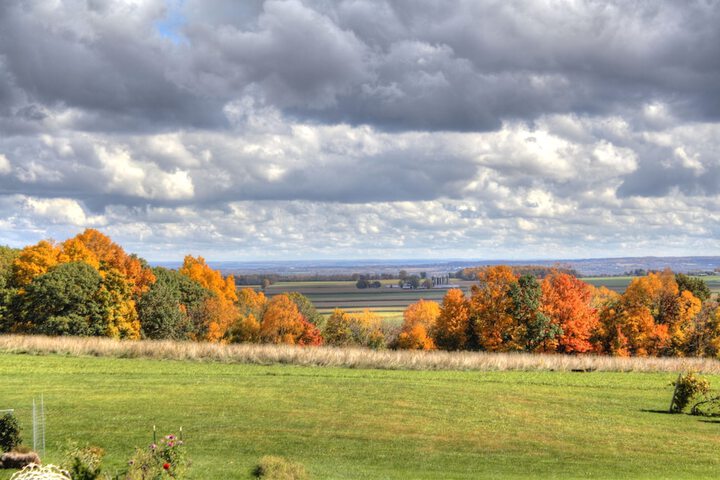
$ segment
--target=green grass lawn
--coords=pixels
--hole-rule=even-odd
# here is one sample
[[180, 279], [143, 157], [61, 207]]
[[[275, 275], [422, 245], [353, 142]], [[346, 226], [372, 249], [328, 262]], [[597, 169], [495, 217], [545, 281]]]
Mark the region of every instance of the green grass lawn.
[[[250, 471], [260, 455], [278, 454], [303, 463], [315, 478], [362, 479], [589, 478], [717, 478], [720, 468], [720, 423], [684, 415], [657, 413], [668, 408], [674, 374], [523, 372], [438, 372], [365, 370], [288, 366], [261, 366], [150, 360], [0, 354], [0, 408], [15, 408], [27, 440], [31, 444], [31, 397], [44, 394], [47, 416], [48, 461], [57, 463], [60, 449], [68, 438], [106, 448], [108, 471], [116, 470], [128, 459], [134, 447], [150, 444], [153, 423], [162, 432], [175, 432], [183, 425], [193, 468], [192, 479], [250, 478]], [[710, 377], [715, 386], [720, 386], [720, 377]]]

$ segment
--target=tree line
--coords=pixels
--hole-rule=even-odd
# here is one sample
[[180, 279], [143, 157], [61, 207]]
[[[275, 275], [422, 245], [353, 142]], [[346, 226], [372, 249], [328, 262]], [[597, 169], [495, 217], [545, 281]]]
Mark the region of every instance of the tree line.
[[720, 307], [702, 280], [666, 271], [634, 278], [623, 294], [592, 286], [578, 279], [572, 272], [560, 270], [519, 270], [503, 265], [478, 268], [471, 273], [476, 282], [467, 295], [459, 289], [449, 289], [441, 303], [421, 300], [405, 309], [402, 326], [394, 328], [384, 324], [380, 316], [369, 310], [349, 313], [338, 308], [327, 317], [320, 315], [308, 298], [298, 293], [285, 293], [269, 297], [253, 288], [237, 288], [235, 279], [210, 268], [202, 257], [186, 256], [180, 269], [152, 268], [142, 259], [126, 252], [103, 233], [90, 229], [61, 243], [45, 240], [19, 250], [0, 246], [0, 332], [57, 335], [104, 336], [127, 339], [174, 339], [219, 342], [250, 342], [307, 345], [362, 346], [372, 348], [467, 350], [498, 352], [519, 351], [546, 353], [681, 356], [718, 356], [720, 352]]
[[468, 297], [459, 289], [449, 290], [440, 305], [425, 301], [411, 307], [423, 311], [423, 315], [406, 316], [396, 343], [399, 348], [491, 351], [496, 352], [518, 351], [574, 354], [591, 353], [624, 356], [717, 356], [720, 352], [720, 307], [703, 280], [665, 270], [633, 279], [624, 293], [619, 294], [604, 287], [596, 288], [565, 272], [552, 271], [541, 280], [532, 275], [518, 275], [511, 267], [493, 266], [480, 269]]

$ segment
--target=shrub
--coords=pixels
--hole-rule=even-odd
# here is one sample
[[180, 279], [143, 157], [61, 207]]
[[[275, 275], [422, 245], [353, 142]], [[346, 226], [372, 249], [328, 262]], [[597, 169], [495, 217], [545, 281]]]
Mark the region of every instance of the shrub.
[[692, 407], [690, 412], [692, 416], [693, 415], [709, 417], [720, 417], [720, 397], [715, 397], [710, 399], [698, 402]]
[[70, 473], [73, 480], [96, 480], [104, 478], [101, 473], [101, 464], [105, 453], [102, 448], [89, 446], [81, 448], [76, 445], [71, 445], [65, 454], [66, 460], [63, 466]]
[[19, 423], [12, 413], [7, 413], [0, 417], [0, 447], [4, 453], [12, 450], [19, 445], [22, 441], [20, 433]]
[[677, 380], [673, 383], [675, 390], [671, 401], [670, 412], [675, 413], [681, 413], [695, 396], [706, 394], [709, 390], [709, 381], [701, 377], [693, 372], [689, 372], [684, 375], [680, 375]]
[[278, 456], [265, 456], [260, 459], [258, 464], [254, 470], [253, 475], [258, 478], [266, 480], [307, 480], [309, 477], [303, 465]]
[[162, 438], [159, 444], [152, 444], [146, 449], [137, 449], [134, 455], [129, 462], [129, 467], [126, 476], [126, 480], [160, 480], [164, 478], [184, 479], [191, 462], [186, 457], [184, 442], [171, 434]]

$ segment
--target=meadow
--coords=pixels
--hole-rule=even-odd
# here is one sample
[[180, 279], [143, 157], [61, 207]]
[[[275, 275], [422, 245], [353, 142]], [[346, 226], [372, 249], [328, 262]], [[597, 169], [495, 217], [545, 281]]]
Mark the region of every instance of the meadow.
[[[142, 351], [109, 352], [109, 346], [55, 348], [64, 354], [40, 354], [41, 348], [28, 345], [16, 350], [34, 354], [11, 353], [7, 344], [0, 349], [0, 408], [15, 408], [27, 440], [31, 440], [31, 400], [43, 393], [47, 415], [47, 461], [57, 462], [68, 439], [99, 446], [107, 451], [106, 463], [109, 473], [121, 469], [135, 447], [151, 443], [153, 424], [163, 433], [183, 431], [193, 463], [191, 479], [251, 479], [251, 470], [261, 455], [276, 454], [303, 463], [315, 479], [610, 478], [715, 478], [720, 470], [720, 422], [684, 415], [666, 415], [675, 375], [672, 371], [636, 372], [589, 372], [551, 371], [552, 363], [519, 370], [420, 370], [325, 367], [278, 364], [231, 363], [201, 357], [193, 360], [146, 358], [115, 358], [122, 355], [143, 357]], [[679, 359], [672, 364], [655, 365], [654, 370], [681, 366]], [[720, 375], [707, 375], [715, 386], [720, 385]], [[639, 370], [642, 359], [632, 359]], [[162, 344], [148, 344], [163, 351]], [[717, 361], [707, 361], [715, 370]]]

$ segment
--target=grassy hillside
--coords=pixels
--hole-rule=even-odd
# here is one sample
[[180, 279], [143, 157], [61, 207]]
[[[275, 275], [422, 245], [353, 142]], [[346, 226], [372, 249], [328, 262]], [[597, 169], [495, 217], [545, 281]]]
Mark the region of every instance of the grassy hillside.
[[[64, 441], [71, 438], [106, 448], [110, 470], [120, 467], [136, 445], [149, 444], [153, 423], [164, 433], [183, 427], [193, 462], [193, 479], [248, 478], [255, 461], [264, 454], [279, 454], [304, 463], [315, 478], [437, 479], [444, 478], [715, 478], [720, 470], [720, 424], [689, 416], [658, 413], [669, 406], [671, 373], [621, 373], [398, 371], [279, 365], [270, 366], [139, 359], [21, 355], [2, 353], [0, 357], [0, 408], [15, 408], [30, 441], [31, 397], [43, 393], [47, 409], [48, 461], [56, 461]], [[720, 376], [709, 377], [719, 387]]]

